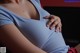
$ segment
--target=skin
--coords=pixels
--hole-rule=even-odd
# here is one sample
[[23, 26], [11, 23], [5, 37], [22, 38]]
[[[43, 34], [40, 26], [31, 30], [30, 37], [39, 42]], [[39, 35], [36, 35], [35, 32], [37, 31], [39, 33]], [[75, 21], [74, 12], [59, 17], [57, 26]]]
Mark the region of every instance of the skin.
[[[10, 25], [5, 25], [1, 27], [0, 28], [1, 40], [4, 44], [5, 42], [6, 47], [10, 49], [8, 50], [10, 50], [14, 53], [46, 53], [46, 52], [42, 50], [30, 42], [19, 30], [14, 24], [8, 24]], [[33, 3], [28, 2], [30, 1], [22, 0], [11, 0], [11, 1], [9, 4], [8, 2], [3, 4], [0, 4], [0, 5], [4, 6], [4, 7], [18, 15], [23, 17], [27, 19], [34, 19], [39, 20], [39, 16], [38, 12], [37, 12], [32, 4]], [[57, 16], [53, 15], [49, 16], [51, 15], [47, 16], [46, 15], [45, 19], [49, 19], [49, 20], [46, 25], [48, 27], [51, 29], [55, 27], [56, 27], [56, 31], [61, 31], [61, 26], [62, 26], [60, 18]], [[5, 0], [5, 2], [7, 1], [9, 0]]]
[[[27, 39], [19, 30], [14, 24], [8, 24], [10, 25], [5, 25], [1, 27], [0, 28], [0, 37], [1, 35], [0, 42], [1, 40], [4, 44], [5, 42], [6, 47], [10, 49], [8, 50], [10, 50], [14, 53], [46, 53], [46, 52], [36, 46]], [[39, 20], [39, 15], [37, 11], [36, 11], [34, 7], [29, 1], [23, 0], [11, 0], [11, 2], [10, 3], [0, 4], [0, 5], [4, 6], [4, 7], [18, 15], [19, 15], [27, 19], [34, 19]], [[56, 31], [60, 31], [61, 33], [61, 28], [62, 26], [61, 21], [59, 17], [54, 15], [50, 15], [43, 18], [45, 19], [49, 19], [49, 20], [46, 25], [48, 27], [51, 29], [55, 27], [56, 27]], [[79, 51], [80, 49], [80, 44], [74, 48], [78, 49], [76, 50]], [[9, 0], [5, 0], [7, 1]], [[28, 7], [30, 8], [27, 8]]]
[[[11, 0], [13, 2], [9, 5], [6, 4], [5, 7], [14, 12], [15, 13], [19, 15], [28, 18], [32, 17], [32, 19], [36, 19], [39, 20], [39, 15], [38, 12], [36, 12], [36, 10], [33, 8], [30, 10], [30, 8], [28, 8], [28, 9], [27, 8], [28, 6], [27, 6], [28, 3], [30, 6], [31, 7], [31, 5], [29, 4], [29, 2], [27, 2], [27, 4], [26, 3], [24, 3], [24, 1], [26, 2], [25, 0], [22, 1], [23, 3], [19, 2], [19, 0], [16, 0], [16, 2], [20, 5], [16, 5], [15, 2], [13, 0]], [[54, 28], [55, 26], [56, 30], [55, 31], [60, 31], [61, 32], [61, 29], [62, 29], [62, 24], [61, 24], [61, 20], [60, 17], [54, 15], [48, 15], [48, 16], [44, 17], [45, 19], [49, 19], [49, 20], [46, 25], [47, 27], [49, 27], [50, 29]], [[12, 3], [14, 3], [15, 4], [13, 8]], [[14, 9], [14, 7], [19, 7]], [[18, 9], [18, 10], [14, 11], [15, 9]], [[26, 11], [28, 11], [28, 13], [26, 13]], [[22, 12], [25, 12], [25, 13], [22, 13]], [[5, 0], [6, 2], [7, 0]], [[23, 6], [23, 8], [21, 8]], [[29, 13], [30, 13], [30, 16]], [[7, 2], [7, 3], [9, 3]], [[7, 7], [6, 6], [7, 5]], [[25, 8], [23, 9], [23, 8]], [[31, 10], [33, 10], [31, 11]], [[24, 6], [23, 6], [24, 5]], [[9, 6], [9, 7], [8, 6]], [[33, 7], [33, 6], [32, 6]], [[11, 7], [11, 8], [10, 8]], [[27, 9], [27, 10], [26, 10]], [[21, 14], [22, 13], [22, 14]]]
[[[0, 36], [1, 36], [2, 40], [3, 43], [5, 43], [6, 47], [9, 48], [10, 51], [12, 51], [13, 53], [46, 53], [45, 51], [42, 50], [33, 44], [19, 30], [14, 24], [5, 25], [0, 27], [0, 33], [1, 35]], [[35, 18], [36, 19], [38, 15], [37, 15], [37, 13], [35, 9], [31, 3], [27, 1], [27, 2], [25, 2], [26, 0], [11, 0], [12, 1], [11, 3], [7, 3], [7, 4], [0, 4], [8, 9], [21, 16], [23, 16], [23, 17], [29, 17], [25, 19], [30, 19], [30, 17], [34, 17], [32, 19], [34, 19]], [[30, 10], [28, 8], [26, 8], [27, 6], [31, 6]], [[30, 13], [31, 12], [30, 10], [33, 10], [32, 13], [34, 13], [33, 15]], [[24, 13], [20, 13], [24, 11]], [[22, 6], [23, 6], [23, 9], [22, 9]], [[29, 5], [28, 5], [29, 4]], [[26, 7], [25, 6], [26, 6]], [[16, 10], [15, 10], [16, 9]], [[27, 9], [27, 10], [26, 10]], [[29, 10], [29, 11], [28, 10]]]
[[55, 26], [56, 31], [55, 29], [56, 33], [57, 31], [61, 32], [62, 28], [62, 25], [60, 17], [53, 15], [49, 15], [51, 16], [46, 16], [45, 19], [49, 19], [49, 21], [47, 23], [47, 27], [50, 27], [48, 28], [53, 29]]
[[[11, 51], [14, 53], [46, 53], [46, 52], [42, 50], [33, 44], [25, 37], [24, 36], [15, 26], [16, 25], [11, 24], [10, 25], [6, 25], [0, 28], [1, 34], [3, 35], [1, 35], [3, 43], [5, 43], [6, 47]], [[3, 34], [3, 32], [4, 32], [4, 33]]]

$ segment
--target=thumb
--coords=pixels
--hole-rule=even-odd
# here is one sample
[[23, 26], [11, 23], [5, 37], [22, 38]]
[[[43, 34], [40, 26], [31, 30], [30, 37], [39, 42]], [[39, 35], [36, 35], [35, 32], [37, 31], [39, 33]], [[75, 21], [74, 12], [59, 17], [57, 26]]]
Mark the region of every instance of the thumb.
[[47, 15], [49, 16], [45, 16], [44, 19], [50, 19], [54, 16], [52, 15]]
[[49, 19], [50, 17], [50, 15], [46, 16], [45, 15], [44, 19]]

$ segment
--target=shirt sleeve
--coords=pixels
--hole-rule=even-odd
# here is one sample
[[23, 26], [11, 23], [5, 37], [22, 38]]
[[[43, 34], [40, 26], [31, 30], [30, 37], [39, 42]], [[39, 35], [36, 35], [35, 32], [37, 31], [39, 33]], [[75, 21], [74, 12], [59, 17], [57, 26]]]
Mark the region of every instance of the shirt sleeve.
[[41, 14], [43, 17], [51, 15], [50, 14], [50, 13], [41, 7], [41, 5], [40, 0], [35, 0], [39, 5], [41, 8], [40, 10]]
[[8, 24], [12, 24], [13, 22], [9, 17], [3, 14], [0, 14], [0, 26], [2, 26]]
[[41, 5], [40, 0], [35, 0], [37, 3]]

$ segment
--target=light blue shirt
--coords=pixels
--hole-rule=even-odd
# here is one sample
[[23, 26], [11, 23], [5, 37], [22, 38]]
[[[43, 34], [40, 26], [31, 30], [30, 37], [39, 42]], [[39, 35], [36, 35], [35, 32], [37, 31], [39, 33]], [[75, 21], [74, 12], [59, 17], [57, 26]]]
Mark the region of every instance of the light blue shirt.
[[42, 8], [41, 9], [40, 2], [39, 0], [31, 0], [31, 1], [39, 13], [40, 17], [40, 20], [30, 19], [25, 18], [21, 16], [17, 15], [11, 11], [10, 11], [4, 7], [0, 6], [0, 26], [6, 25], [9, 24], [15, 24], [16, 27], [20, 30], [23, 35], [27, 38], [34, 44], [40, 48], [44, 50], [49, 53], [67, 53], [69, 46], [66, 45], [61, 33], [59, 32], [55, 32], [55, 28], [54, 27], [51, 31], [47, 26], [46, 28], [46, 24], [48, 20], [43, 18], [44, 17], [51, 14], [49, 14], [49, 13]]

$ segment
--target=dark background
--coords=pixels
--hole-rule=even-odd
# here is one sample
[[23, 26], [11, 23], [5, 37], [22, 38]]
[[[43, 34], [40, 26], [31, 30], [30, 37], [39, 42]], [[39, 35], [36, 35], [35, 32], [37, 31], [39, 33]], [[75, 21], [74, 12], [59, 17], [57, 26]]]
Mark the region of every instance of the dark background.
[[[73, 47], [80, 43], [80, 2], [64, 2], [64, 0], [41, 0], [42, 7], [46, 10], [52, 14], [59, 16], [61, 18], [63, 26], [62, 29], [62, 33], [66, 42], [66, 44], [71, 45], [69, 46]], [[0, 46], [3, 47], [4, 47], [2, 43]], [[9, 53], [11, 52], [7, 50], [7, 53]]]
[[40, 0], [43, 6], [50, 6], [63, 7], [80, 7], [80, 2], [65, 2], [65, 0]]
[[59, 16], [61, 18], [63, 27], [62, 28], [62, 33], [66, 42], [66, 44], [71, 45], [69, 46], [73, 47], [80, 43], [80, 2], [65, 2], [65, 0], [41, 0], [42, 7], [46, 10], [52, 14]]
[[44, 9], [51, 13], [52, 14], [59, 16], [61, 18], [63, 27], [62, 28], [62, 32], [65, 40], [67, 44], [71, 46], [72, 47], [76, 46], [80, 41], [80, 7], [55, 7], [51, 6], [53, 7], [48, 6], [44, 6]]
[[[58, 6], [44, 6], [42, 7], [50, 13], [58, 16], [61, 18], [63, 27], [62, 28], [62, 33], [64, 38], [67, 45], [70, 45], [70, 47], [74, 47], [78, 44], [80, 43], [80, 7], [64, 7], [60, 6], [62, 7]], [[9, 53], [11, 52], [7, 50], [7, 53]]]

